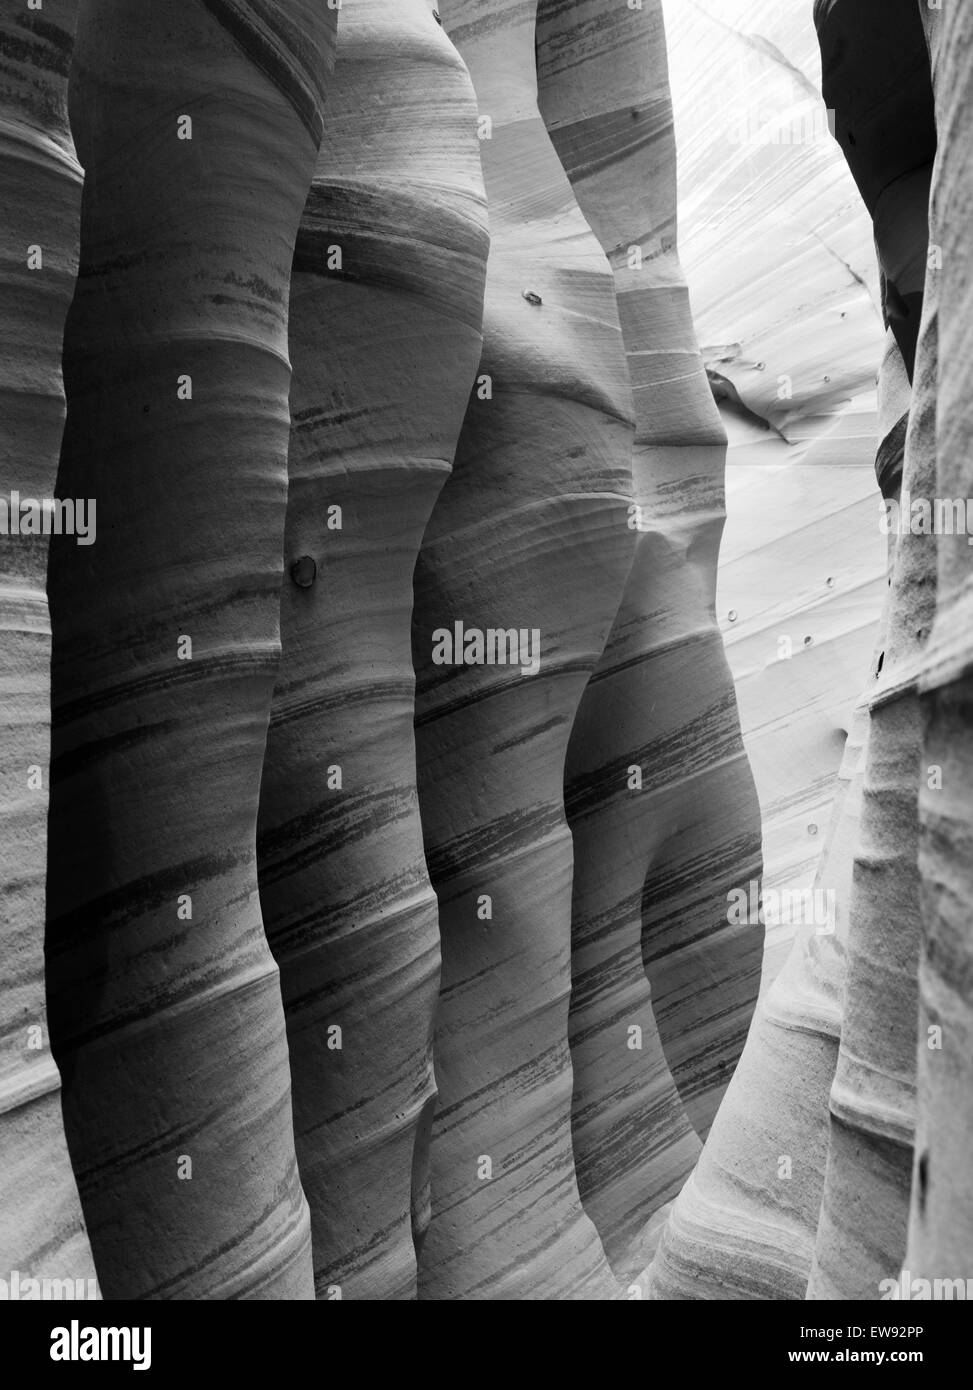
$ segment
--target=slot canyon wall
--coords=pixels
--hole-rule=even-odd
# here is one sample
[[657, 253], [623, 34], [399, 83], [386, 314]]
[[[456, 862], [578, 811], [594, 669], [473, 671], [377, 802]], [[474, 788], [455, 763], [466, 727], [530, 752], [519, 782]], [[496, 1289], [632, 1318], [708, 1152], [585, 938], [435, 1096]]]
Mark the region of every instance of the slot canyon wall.
[[[0, 537], [0, 626], [3, 636], [3, 675], [0, 688], [0, 955], [4, 970], [0, 1006], [0, 1263], [5, 1270], [24, 1267], [39, 1277], [94, 1278], [94, 1271], [62, 1127], [58, 1073], [48, 1045], [43, 955], [47, 793], [50, 739], [48, 682], [50, 627], [45, 589], [47, 546], [42, 534]], [[15, 491], [27, 498], [49, 496], [53, 491], [64, 416], [61, 353], [64, 324], [77, 271], [82, 172], [75, 154], [67, 117], [67, 77], [77, 7], [62, 5], [56, 18], [40, 19], [15, 0], [4, 0], [0, 13], [0, 328], [2, 335], [0, 453], [5, 499]]]
[[[963, 960], [970, 929], [954, 886], [966, 833], [943, 740], [932, 733], [941, 681], [952, 701], [962, 657], [937, 665], [937, 637], [951, 621], [937, 582], [967, 542], [914, 517], [930, 516], [934, 498], [961, 498], [964, 473], [943, 476], [938, 424], [943, 412], [939, 325], [945, 302], [944, 206], [960, 195], [961, 175], [947, 185], [956, 121], [943, 120], [941, 73], [946, 52], [956, 65], [953, 91], [961, 105], [969, 32], [908, 1], [882, 6], [863, 0], [820, 0], [814, 15], [821, 47], [824, 97], [835, 113], [834, 133], [873, 219], [887, 340], [879, 381], [879, 446], [875, 469], [891, 530], [887, 600], [872, 672], [857, 722], [865, 726], [859, 776], [838, 802], [818, 881], [835, 889], [837, 930], [798, 938], [790, 959], [762, 1002], [746, 1051], [697, 1168], [675, 1205], [648, 1282], [651, 1296], [876, 1299], [910, 1277], [966, 1279], [971, 1254], [962, 1229], [939, 1227], [926, 1245], [914, 1234], [925, 1225], [933, 1152], [939, 1153], [943, 1186], [952, 1193], [970, 1177], [955, 1143], [956, 1120], [932, 1111], [943, 1090], [956, 1086], [967, 1041]], [[955, 290], [948, 309], [961, 305], [965, 263], [954, 243]], [[844, 843], [855, 852], [837, 877], [831, 859]], [[815, 1032], [826, 1046], [821, 1067], [809, 1068]], [[963, 722], [953, 706], [950, 730], [955, 739]], [[953, 359], [971, 369], [961, 339]], [[937, 129], [950, 137], [936, 155]], [[906, 1249], [911, 1202], [912, 1249]]]
[[637, 535], [636, 557], [615, 622], [575, 720], [566, 769], [567, 805], [575, 843], [571, 1041], [575, 1074], [574, 1137], [582, 1194], [616, 1263], [629, 1275], [644, 1267], [657, 1238], [652, 1219], [681, 1186], [698, 1135], [705, 1137], [745, 1038], [758, 988], [763, 938], [759, 922], [728, 923], [727, 894], [760, 878], [760, 814], [740, 736], [735, 696], [714, 614], [717, 552], [724, 519], [723, 480], [726, 438], [697, 347], [676, 248], [675, 153], [661, 6], [649, 3], [638, 11], [608, 3], [564, 4], [552, 0], [539, 8], [537, 47], [541, 108], [555, 147], [612, 267], [636, 410], [631, 523]]
[[[634, 537], [627, 524], [632, 492], [632, 402], [610, 268], [582, 214], [537, 108], [534, 6], [503, 0], [449, 0], [441, 9], [444, 26], [470, 70], [481, 120], [490, 121], [481, 149], [491, 235], [485, 297], [483, 354], [454, 460], [424, 538], [415, 577], [416, 728], [420, 802], [427, 860], [439, 903], [443, 971], [433, 1047], [439, 1100], [431, 1137], [432, 1219], [420, 1256], [420, 1298], [612, 1298], [616, 1288], [597, 1230], [582, 1208], [571, 1135], [572, 1072], [568, 1043], [571, 943], [572, 839], [564, 808], [563, 771], [569, 735], [587, 681], [601, 655], [632, 564]], [[476, 633], [497, 629], [530, 636], [517, 665], [454, 664], [440, 644], [460, 624]]]
[[147, 0], [82, 0], [70, 78], [70, 119], [84, 173], [78, 277], [65, 331], [66, 422], [56, 495], [97, 499], [98, 539], [86, 547], [67, 535], [52, 537], [48, 583], [53, 628], [51, 794], [47, 896], [47, 990], [54, 1056], [61, 1071], [66, 1134], [102, 1289], [107, 1297], [313, 1297], [309, 1219], [295, 1158], [288, 1058], [279, 982], [261, 920], [254, 843], [258, 793], [279, 647], [279, 603], [287, 482], [289, 363], [287, 305], [294, 245], [322, 134], [322, 106], [333, 56], [335, 13], [311, 1], [269, 5], [230, 0], [186, 6]]
[[[2, 454], [11, 496], [0, 586], [4, 638], [0, 960], [0, 1262], [33, 1275], [96, 1280], [105, 1299], [529, 1300], [872, 1299], [897, 1275], [967, 1277], [973, 1256], [969, 874], [969, 551], [965, 537], [881, 526], [915, 499], [969, 491], [970, 201], [973, 19], [911, 0], [641, 0], [340, 0], [78, 0], [42, 16], [0, 0], [0, 294], [4, 340]], [[9, 524], [14, 492], [86, 501], [91, 535]], [[796, 924], [773, 907], [795, 885], [813, 911]]]
[[[971, 1069], [973, 1065], [973, 934], [970, 923], [971, 810], [969, 806], [971, 625], [971, 560], [968, 534], [936, 537], [936, 613], [921, 672], [922, 739], [919, 809], [922, 924], [919, 978], [920, 999], [915, 1151], [905, 1268], [919, 1279], [968, 1276], [973, 1246], [973, 1184], [971, 1180]], [[931, 346], [921, 365], [927, 376], [927, 449], [935, 460], [935, 498], [964, 499], [971, 496], [970, 311], [973, 300], [973, 262], [966, 221], [973, 178], [970, 126], [973, 109], [973, 18], [964, 6], [923, 13], [930, 49], [939, 145], [933, 176], [930, 222], [931, 253], [926, 299], [938, 289], [936, 350]]]
[[417, 1289], [411, 1208], [416, 1157], [416, 1241], [429, 1221], [428, 1133], [435, 1096], [430, 1040], [440, 969], [438, 913], [424, 858], [416, 786], [411, 648], [412, 574], [426, 524], [450, 467], [479, 360], [488, 236], [472, 83], [459, 56], [422, 1], [357, 0], [342, 13], [324, 140], [298, 237], [291, 287], [290, 350], [293, 367], [288, 503], [281, 615], [283, 658], [275, 690], [261, 792], [258, 847], [261, 900], [270, 943], [280, 965], [293, 1082], [297, 1154], [311, 1212], [316, 1286], [322, 1297], [413, 1298]]
[[[917, 682], [935, 608], [935, 540], [909, 533], [897, 537], [891, 566], [888, 622], [874, 690], [870, 694], [868, 747], [864, 765], [862, 812], [849, 907], [848, 959], [841, 1044], [831, 1093], [829, 1153], [808, 1298], [873, 1298], [883, 1279], [897, 1274], [904, 1255], [914, 1136], [918, 951], [919, 943], [918, 796], [920, 777], [920, 731]], [[898, 474], [898, 496], [932, 497], [935, 483], [936, 280], [932, 276], [927, 303], [922, 304], [928, 248], [929, 183], [936, 142], [928, 59], [918, 8], [906, 0], [881, 9], [866, 0], [816, 6], [825, 99], [836, 109], [836, 135], [874, 219], [886, 317], [913, 385], [912, 401], [885, 444], [905, 435], [901, 473], [893, 447], [879, 455], [879, 466]], [[850, 54], [850, 27], [871, 39]]]
[[[821, 62], [811, 4], [782, 5], [773, 0], [664, 0], [679, 165], [680, 249], [702, 354], [729, 438], [726, 475], [728, 522], [721, 547], [717, 613], [736, 687], [745, 741], [762, 805], [765, 894], [810, 888], [817, 874], [850, 717], [866, 679], [887, 583], [885, 542], [875, 523], [876, 371], [883, 352], [882, 297], [871, 220], [829, 125], [821, 93]], [[767, 911], [767, 988], [788, 955], [795, 928]]]

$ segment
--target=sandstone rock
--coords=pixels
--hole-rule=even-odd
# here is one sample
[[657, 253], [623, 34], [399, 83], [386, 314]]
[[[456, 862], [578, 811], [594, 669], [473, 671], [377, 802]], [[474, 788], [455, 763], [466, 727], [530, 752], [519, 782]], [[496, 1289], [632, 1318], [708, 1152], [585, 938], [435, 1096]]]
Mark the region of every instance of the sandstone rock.
[[[870, 218], [829, 126], [811, 4], [784, 5], [772, 0], [665, 0], [665, 12], [679, 164], [681, 260], [688, 278], [696, 331], [729, 437], [726, 478], [728, 519], [721, 546], [717, 611], [736, 688], [745, 741], [762, 805], [765, 891], [809, 890], [814, 880], [851, 712], [864, 685], [886, 587], [884, 542], [875, 525], [876, 373], [883, 347], [882, 295]], [[794, 927], [767, 921], [765, 990], [788, 955]]]
[[569, 747], [565, 796], [575, 844], [571, 1041], [575, 1069], [574, 1136], [581, 1192], [619, 1272], [632, 1276], [651, 1256], [652, 1217], [676, 1195], [699, 1150], [688, 1118], [705, 1134], [743, 1042], [759, 983], [761, 938], [759, 926], [729, 927], [726, 890], [759, 875], [759, 813], [740, 738], [732, 685], [713, 611], [717, 551], [723, 518], [722, 482], [725, 436], [693, 335], [688, 299], [675, 248], [675, 155], [660, 5], [633, 10], [595, 0], [569, 6], [553, 0], [540, 6], [538, 25], [540, 107], [581, 206], [612, 262], [636, 409], [633, 528], [638, 554], [609, 642], [583, 698]]
[[[631, 566], [634, 538], [627, 525], [631, 483], [632, 403], [610, 269], [581, 213], [536, 107], [534, 4], [510, 0], [447, 0], [439, 13], [470, 70], [477, 96], [491, 235], [479, 380], [485, 385], [472, 393], [452, 472], [433, 511], [416, 570], [413, 650], [417, 673], [418, 784], [428, 867], [440, 906], [444, 974], [433, 1045], [439, 1101], [432, 1137], [432, 1222], [418, 1262], [420, 1299], [593, 1299], [619, 1296], [596, 1231], [581, 1209], [571, 1142], [572, 1073], [568, 1045], [571, 933], [572, 841], [564, 811], [563, 770], [570, 730], [588, 678], [602, 652]], [[513, 629], [517, 644], [504, 642], [502, 664], [465, 664], [463, 654], [477, 658], [477, 634]], [[460, 622], [463, 650], [446, 648]]]
[[22, 505], [52, 498], [64, 416], [61, 358], [63, 329], [77, 267], [81, 177], [67, 121], [67, 73], [76, 15], [75, 3], [62, 4], [51, 16], [32, 13], [21, 0], [4, 0], [0, 13], [0, 328], [2, 335], [0, 454], [4, 524], [0, 544], [0, 627], [3, 631], [3, 670], [0, 699], [0, 951], [5, 973], [0, 999], [0, 1277], [93, 1279], [94, 1271], [64, 1137], [59, 1098], [60, 1079], [49, 1046], [43, 975], [44, 889], [48, 779], [50, 626], [44, 589], [48, 538], [32, 532], [18, 534]]
[[[831, 1098], [831, 1139], [809, 1298], [878, 1298], [881, 1281], [897, 1272], [904, 1253], [914, 1134], [919, 899], [918, 892], [920, 724], [917, 684], [935, 607], [935, 540], [908, 532], [897, 537], [891, 575], [888, 628], [878, 684], [872, 694], [859, 843], [856, 852], [848, 944], [848, 969], [841, 1042]], [[887, 283], [894, 270], [903, 289], [887, 317], [908, 368], [912, 326], [920, 304], [908, 301], [915, 265], [926, 263], [928, 175], [918, 176], [916, 159], [931, 160], [933, 135], [916, 120], [928, 94], [928, 64], [915, 10], [908, 2], [878, 10], [869, 0], [836, 0], [816, 7], [826, 94], [836, 107], [838, 138], [855, 152], [850, 161], [876, 210], [876, 242]], [[913, 399], [906, 433], [900, 497], [932, 497], [935, 484], [935, 447], [929, 412], [935, 411], [936, 295], [927, 292], [918, 336]], [[879, 49], [907, 54], [904, 71], [884, 70], [865, 43], [849, 60], [848, 25], [857, 33], [880, 34]], [[903, 197], [914, 199], [919, 206], [903, 216]], [[897, 186], [889, 216], [885, 189]]]
[[53, 632], [53, 723], [47, 958], [52, 1034], [64, 1081], [65, 1126], [102, 1286], [110, 1298], [312, 1298], [310, 1229], [294, 1151], [287, 1049], [277, 972], [260, 917], [254, 843], [261, 766], [279, 649], [278, 620], [286, 491], [288, 287], [296, 233], [317, 157], [336, 13], [315, 1], [212, 0], [188, 7], [173, 0], [83, 0], [71, 83], [72, 125], [86, 175], [81, 220], [81, 268], [66, 331], [65, 370], [68, 416], [58, 481], [59, 495], [98, 499], [98, 544], [83, 549], [67, 538], [52, 546], [49, 581]]
[[882, 277], [883, 308], [911, 381], [925, 284], [929, 189], [936, 138], [929, 60], [923, 38], [920, 7], [911, 0], [816, 0], [814, 12], [822, 52], [822, 91], [825, 102], [835, 113], [835, 134], [873, 221]]
[[[94, 499], [97, 542], [56, 536], [49, 552], [53, 644], [49, 772], [45, 536], [1, 536], [0, 603], [8, 639], [0, 761], [0, 844], [6, 869], [1, 946], [11, 982], [0, 1010], [1, 1259], [25, 1275], [87, 1277], [95, 1262], [109, 1298], [875, 1299], [904, 1265], [912, 1278], [969, 1278], [972, 1245], [971, 559], [966, 537], [907, 530], [884, 551], [871, 465], [884, 498], [964, 498], [972, 484], [967, 406], [973, 280], [966, 238], [973, 19], [916, 0], [80, 0], [77, 56], [70, 76], [74, 136], [86, 170], [79, 273], [64, 333], [67, 398], [57, 494]], [[59, 360], [76, 260], [80, 174], [64, 109], [75, 0], [34, 18], [25, 3], [0, 10], [5, 424], [0, 429], [10, 492], [51, 493], [64, 413]], [[833, 897], [836, 929], [773, 927], [763, 994], [744, 1046], [761, 957], [759, 828], [741, 721], [763, 804], [769, 890], [807, 882]], [[676, 32], [682, 247], [697, 304], [698, 345], [675, 237], [675, 143], [663, 13]], [[834, 789], [858, 668], [866, 666], [881, 588], [886, 614]], [[738, 500], [718, 601], [716, 558], [724, 525], [724, 459]], [[51, 1050], [45, 1049], [40, 874], [47, 853], [46, 968]]]
[[[868, 728], [867, 704], [857, 708], [839, 776], [840, 784], [813, 894], [787, 962], [759, 1003], [743, 1055], [693, 1175], [677, 1199], [650, 1272], [649, 1293], [654, 1298], [803, 1299], [806, 1293], [819, 1221], [829, 1137], [828, 1101], [837, 1060], [845, 982], [849, 911], [862, 793], [863, 750]], [[879, 449], [878, 469], [883, 488], [898, 493], [909, 388], [898, 347], [890, 336], [883, 374], [880, 417], [886, 446]]]
[[[847, 973], [841, 1043], [830, 1102], [831, 1132], [827, 1172], [808, 1298], [878, 1298], [880, 1281], [896, 1273], [904, 1248], [915, 1112], [916, 976], [918, 961], [918, 810], [919, 742], [917, 662], [929, 630], [935, 593], [930, 574], [928, 538], [905, 535], [898, 539], [892, 571], [888, 628], [879, 681], [871, 696], [862, 811], [851, 898]], [[902, 490], [925, 496], [932, 476], [927, 430], [928, 373], [923, 356], [935, 352], [934, 338], [920, 330], [914, 401], [906, 438]], [[934, 308], [925, 307], [935, 325]]]
[[[971, 622], [973, 603], [973, 555], [967, 534], [938, 535], [938, 591], [935, 624], [926, 650], [922, 686], [924, 730], [920, 774], [920, 799], [923, 935], [921, 943], [916, 1142], [906, 1266], [913, 1278], [965, 1279], [973, 1278], [973, 1185], [970, 1178], [973, 1119], [973, 931], [971, 923]], [[929, 386], [925, 448], [936, 457], [934, 497], [964, 501], [972, 496], [970, 420], [971, 314], [973, 275], [969, 244], [968, 209], [973, 177], [969, 119], [973, 110], [973, 19], [967, 7], [953, 5], [924, 13], [931, 49], [937, 123], [941, 142], [933, 179], [930, 238], [940, 254], [930, 259], [926, 296], [938, 294], [938, 361], [933, 354], [934, 329], [930, 324]]]
[[298, 1160], [311, 1211], [316, 1283], [320, 1297], [415, 1298], [416, 1272], [410, 1206], [416, 1161], [415, 1235], [420, 1241], [429, 1218], [428, 1138], [434, 1094], [430, 1046], [440, 967], [438, 908], [426, 873], [416, 792], [411, 645], [412, 574], [426, 521], [450, 467], [479, 358], [488, 237], [472, 85], [460, 58], [422, 0], [356, 0], [341, 11], [336, 69], [328, 95], [326, 133], [298, 239], [291, 290], [292, 422], [282, 615], [283, 658], [275, 692], [261, 792], [258, 847], [261, 900], [287, 1011]]

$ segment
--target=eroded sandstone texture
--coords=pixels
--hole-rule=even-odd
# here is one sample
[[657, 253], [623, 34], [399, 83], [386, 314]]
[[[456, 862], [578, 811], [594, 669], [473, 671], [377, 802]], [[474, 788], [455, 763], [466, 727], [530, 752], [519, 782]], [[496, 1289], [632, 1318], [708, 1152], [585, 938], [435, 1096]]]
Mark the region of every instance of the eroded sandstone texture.
[[[894, 540], [884, 636], [869, 686], [858, 829], [846, 822], [855, 811], [854, 795], [840, 808], [831, 843], [844, 865], [827, 856], [819, 882], [836, 893], [836, 935], [807, 930], [759, 1010], [757, 1024], [696, 1172], [675, 1206], [650, 1283], [655, 1296], [803, 1297], [877, 1298], [880, 1280], [895, 1272], [903, 1254], [914, 1114], [918, 924], [918, 803], [920, 735], [916, 682], [935, 600], [932, 538], [907, 535]], [[884, 499], [931, 495], [930, 380], [935, 371], [935, 295], [926, 294], [924, 330], [920, 332], [928, 238], [925, 210], [936, 138], [931, 116], [929, 74], [918, 11], [910, 0], [889, 7], [834, 0], [815, 8], [823, 59], [825, 101], [836, 111], [835, 132], [874, 220], [889, 338], [880, 379], [878, 481]], [[823, 1100], [830, 1089], [827, 1130]], [[915, 368], [911, 415], [909, 382]]]
[[[935, 606], [935, 539], [910, 533], [897, 537], [892, 565], [886, 638], [877, 685], [871, 694], [861, 819], [849, 912], [848, 960], [841, 1042], [832, 1093], [829, 1155], [808, 1298], [875, 1298], [882, 1280], [896, 1274], [904, 1253], [914, 1135], [918, 950], [919, 946], [918, 800], [921, 735], [917, 685]], [[935, 137], [931, 113], [929, 68], [918, 12], [910, 1], [880, 6], [870, 0], [834, 0], [816, 7], [825, 98], [836, 111], [836, 133], [875, 219], [876, 243], [885, 283], [886, 315], [913, 380], [913, 399], [885, 453], [894, 460], [894, 439], [906, 434], [900, 496], [933, 497], [935, 486], [936, 285], [921, 300], [928, 245], [927, 204]]]
[[[449, 0], [439, 11], [472, 76], [485, 137], [480, 143], [492, 236], [485, 300], [483, 354], [451, 474], [433, 511], [416, 570], [414, 644], [419, 791], [428, 867], [439, 901], [444, 971], [433, 1045], [439, 1100], [432, 1136], [432, 1220], [420, 1258], [420, 1298], [608, 1298], [615, 1287], [597, 1232], [581, 1208], [571, 1140], [572, 1075], [568, 1039], [571, 944], [572, 840], [564, 810], [563, 771], [570, 731], [585, 685], [604, 647], [632, 561], [634, 537], [626, 524], [631, 493], [632, 402], [610, 268], [581, 213], [536, 107], [534, 0]], [[504, 637], [504, 664], [443, 664], [442, 657], [476, 656], [476, 634], [514, 629], [517, 655]], [[474, 639], [449, 653], [439, 640], [461, 622]]]
[[263, 916], [278, 963], [288, 1024], [298, 1160], [311, 1211], [316, 1284], [321, 1297], [415, 1298], [416, 1274], [411, 1208], [415, 1156], [415, 1233], [420, 1239], [429, 1219], [428, 1138], [434, 1095], [430, 1037], [441, 972], [437, 904], [426, 872], [416, 790], [411, 647], [412, 573], [425, 526], [451, 463], [480, 355], [482, 306], [488, 239], [472, 85], [460, 57], [422, 0], [357, 0], [342, 11], [324, 142], [299, 234], [291, 290], [292, 421], [282, 614], [283, 660], [275, 691], [261, 793], [258, 849]]
[[[50, 628], [44, 588], [48, 542], [42, 534], [18, 534], [6, 518], [0, 542], [0, 627], [3, 645], [0, 683], [0, 1151], [0, 1278], [17, 1268], [27, 1277], [92, 1278], [94, 1273], [63, 1133], [58, 1076], [49, 1045], [44, 993], [43, 948], [49, 741], [49, 686]], [[20, 0], [4, 0], [0, 10], [0, 484], [4, 509], [18, 506], [12, 494], [36, 502], [53, 495], [64, 413], [61, 359], [63, 328], [77, 269], [81, 177], [67, 120], [67, 80], [76, 14], [75, 3], [62, 3], [52, 15], [32, 14]]]
[[[724, 518], [725, 419], [773, 479], [798, 457], [843, 468], [877, 414], [861, 365], [881, 326], [876, 509], [971, 491], [973, 19], [967, 6], [903, 0], [818, 0], [813, 13], [841, 153], [728, 138], [718, 47], [701, 54], [705, 195], [693, 202], [707, 321], [746, 329], [698, 349], [675, 243], [675, 140], [660, 0], [379, 0], [80, 0], [73, 59], [74, 4], [0, 6], [0, 304], [4, 347], [0, 455], [11, 496], [56, 491], [88, 502], [89, 546], [73, 535], [0, 538], [2, 958], [7, 982], [0, 1007], [0, 1264], [32, 1276], [98, 1277], [109, 1298], [378, 1299], [865, 1299], [894, 1276], [966, 1278], [971, 1273], [973, 1085], [971, 554], [967, 537], [908, 527], [891, 538], [882, 634], [853, 724], [815, 885], [820, 899], [748, 1028], [761, 959], [759, 818], [715, 609], [715, 571]], [[697, 0], [686, 33], [720, 35], [778, 93], [822, 106], [808, 73], [814, 30], [775, 0]], [[809, 853], [795, 829], [831, 790], [805, 766], [773, 772], [772, 820], [792, 864]], [[762, 718], [803, 681], [790, 649], [752, 664]], [[782, 610], [750, 585], [755, 652]], [[879, 269], [858, 270], [867, 208]], [[48, 758], [46, 562], [53, 637]], [[759, 734], [765, 758], [791, 756], [770, 727]], [[804, 693], [823, 716], [824, 661]], [[861, 631], [850, 593], [843, 630]]]
[[[888, 598], [870, 683], [854, 716], [839, 775], [839, 785], [811, 901], [818, 919], [801, 927], [786, 963], [760, 1001], [747, 1044], [697, 1166], [675, 1204], [651, 1272], [650, 1289], [654, 1298], [804, 1299], [817, 1237], [829, 1141], [829, 1097], [837, 1062], [848, 957], [849, 921], [869, 721], [868, 698], [876, 684], [892, 596]], [[899, 494], [904, 440], [903, 417], [909, 406], [909, 386], [897, 344], [890, 332], [880, 382], [879, 423], [882, 440], [876, 465], [881, 487], [891, 499]]]
[[[809, 0], [783, 5], [779, 0], [665, 0], [680, 185], [680, 256], [689, 280], [696, 331], [729, 437], [726, 477], [728, 524], [722, 538], [717, 611], [735, 681], [744, 737], [761, 800], [765, 896], [813, 885], [851, 712], [863, 688], [887, 585], [885, 543], [875, 522], [876, 368], [883, 351], [882, 293], [871, 219], [829, 126], [820, 91], [821, 58]], [[766, 984], [786, 960], [795, 928], [768, 915]]]
[[336, 13], [315, 1], [84, 0], [70, 85], [72, 127], [85, 171], [79, 276], [66, 330], [65, 369], [68, 415], [58, 480], [59, 496], [97, 498], [98, 543], [85, 548], [61, 537], [52, 545], [49, 583], [53, 631], [53, 716], [47, 958], [52, 1037], [63, 1078], [65, 1125], [101, 1283], [107, 1297], [312, 1297], [309, 1220], [294, 1153], [288, 1061], [278, 975], [260, 920], [254, 841], [261, 767], [276, 669], [288, 436], [287, 304], [294, 243], [318, 151]]
[[636, 412], [632, 529], [637, 533], [637, 556], [607, 646], [581, 703], [568, 752], [565, 796], [575, 844], [571, 1038], [575, 1071], [574, 1138], [582, 1195], [619, 1270], [630, 1276], [646, 1265], [652, 1249], [650, 1219], [677, 1193], [699, 1149], [693, 1129], [705, 1136], [744, 1041], [759, 983], [763, 934], [758, 924], [727, 922], [727, 892], [760, 877], [760, 814], [740, 736], [735, 696], [714, 614], [717, 553], [723, 521], [725, 435], [694, 337], [687, 292], [676, 253], [676, 165], [661, 5], [634, 10], [601, 0], [577, 4], [546, 0], [540, 6], [537, 44], [541, 110], [576, 194], [612, 265]]
[[[937, 609], [922, 680], [923, 736], [920, 800], [923, 937], [921, 946], [917, 1125], [909, 1235], [905, 1266], [916, 1278], [969, 1279], [973, 1273], [973, 933], [971, 922], [973, 858], [970, 799], [973, 728], [971, 645], [973, 638], [973, 551], [965, 534], [939, 536]], [[936, 410], [927, 419], [936, 449], [935, 496], [944, 500], [973, 497], [973, 442], [971, 438], [970, 365], [973, 360], [973, 259], [969, 230], [970, 195], [973, 188], [973, 17], [968, 6], [953, 5], [926, 12], [940, 144], [933, 179], [930, 238], [938, 253], [930, 258], [927, 297], [938, 284], [938, 358], [931, 353], [925, 369], [935, 373]]]

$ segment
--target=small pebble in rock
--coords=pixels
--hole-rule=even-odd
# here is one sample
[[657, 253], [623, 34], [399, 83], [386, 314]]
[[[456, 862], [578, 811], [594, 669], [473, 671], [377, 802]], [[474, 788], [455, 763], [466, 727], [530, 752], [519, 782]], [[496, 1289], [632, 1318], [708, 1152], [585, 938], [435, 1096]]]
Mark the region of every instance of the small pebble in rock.
[[298, 587], [309, 588], [313, 583], [316, 577], [316, 562], [311, 556], [302, 556], [291, 565], [290, 572], [292, 580]]

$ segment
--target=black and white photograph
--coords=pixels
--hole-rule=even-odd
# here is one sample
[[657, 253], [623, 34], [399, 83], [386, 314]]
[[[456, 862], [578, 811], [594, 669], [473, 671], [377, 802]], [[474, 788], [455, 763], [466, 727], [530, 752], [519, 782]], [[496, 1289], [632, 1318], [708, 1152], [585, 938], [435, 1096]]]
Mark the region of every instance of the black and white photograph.
[[[641, 1325], [702, 1374], [745, 1334], [748, 1370], [788, 1375], [794, 1363], [951, 1368], [973, 1288], [973, 3], [969, 0], [0, 0], [0, 1303], [0, 1331], [40, 1375], [69, 1384], [84, 1364], [179, 1384], [192, 1372], [255, 1373], [253, 1337], [283, 1372], [282, 1348], [357, 1321], [285, 1306], [316, 1302], [668, 1302]], [[257, 1322], [213, 1304], [276, 1302]]]

